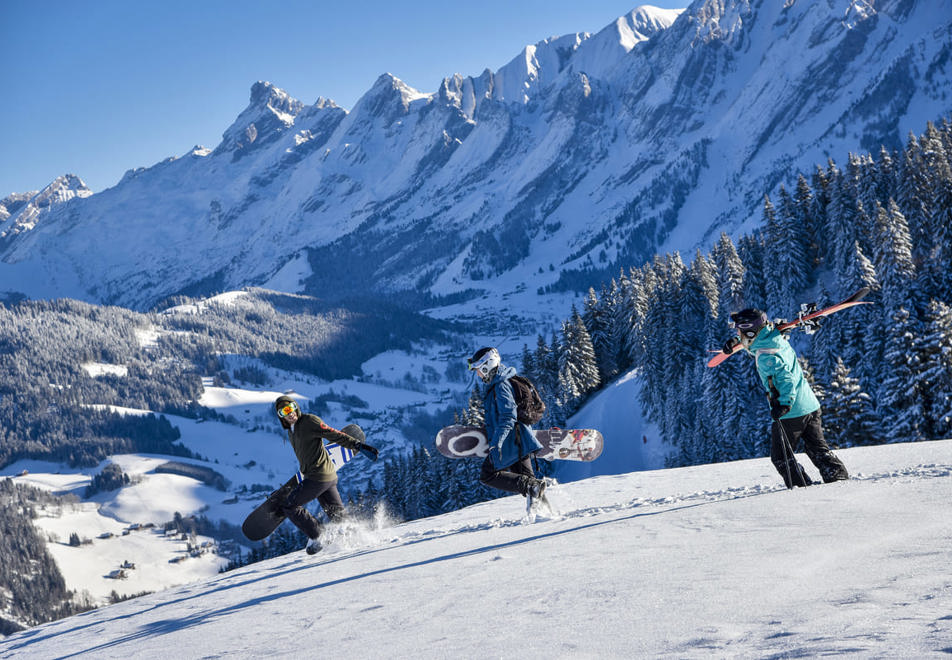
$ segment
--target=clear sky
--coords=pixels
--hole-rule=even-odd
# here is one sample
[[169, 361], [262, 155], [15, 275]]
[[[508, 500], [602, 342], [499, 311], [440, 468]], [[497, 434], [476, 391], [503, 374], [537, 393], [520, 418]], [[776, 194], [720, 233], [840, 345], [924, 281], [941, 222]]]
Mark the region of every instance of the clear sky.
[[443, 78], [455, 73], [477, 75], [487, 68], [497, 71], [525, 46], [549, 37], [578, 32], [596, 32], [643, 3], [667, 8], [688, 6], [686, 0], [482, 0], [478, 3], [418, 0], [403, 3], [353, 0], [94, 0], [0, 0], [0, 196], [39, 189], [63, 173], [77, 174], [96, 192], [116, 184], [127, 169], [151, 165], [170, 156], [180, 156], [197, 144], [214, 148], [222, 134], [247, 104], [252, 83], [266, 79], [308, 105], [322, 95], [349, 110], [381, 73], [389, 72], [422, 92], [435, 92]]

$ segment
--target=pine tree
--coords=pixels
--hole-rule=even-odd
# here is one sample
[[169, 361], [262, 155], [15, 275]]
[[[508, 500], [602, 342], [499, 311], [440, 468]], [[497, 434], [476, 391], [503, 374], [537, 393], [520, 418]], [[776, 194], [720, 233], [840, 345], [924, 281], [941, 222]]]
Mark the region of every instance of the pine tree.
[[881, 202], [885, 201], [896, 196], [896, 170], [893, 157], [885, 147], [881, 145], [878, 159], [875, 164], [875, 179], [876, 199]]
[[750, 236], [746, 236], [738, 241], [738, 254], [744, 266], [745, 271], [743, 291], [744, 306], [753, 308], [766, 309], [766, 287], [764, 263], [764, 242], [762, 233]]
[[847, 177], [840, 175], [831, 180], [830, 193], [830, 202], [828, 207], [826, 231], [830, 239], [828, 254], [828, 264], [837, 280], [837, 289], [846, 289], [844, 283], [853, 269], [851, 261], [856, 253], [854, 247], [858, 243], [862, 251], [866, 252], [863, 239], [863, 229], [865, 212], [855, 196], [855, 188]]
[[881, 440], [878, 433], [879, 421], [874, 409], [871, 396], [862, 390], [858, 380], [850, 375], [850, 371], [841, 358], [837, 358], [836, 364], [828, 390], [827, 396], [823, 398], [823, 417], [826, 434], [832, 444], [843, 447], [876, 444]]
[[[818, 164], [811, 179], [813, 196], [810, 211], [814, 233], [813, 237], [816, 243], [816, 268], [823, 268], [829, 260], [830, 247], [826, 228], [828, 224], [827, 210], [830, 199], [830, 179], [825, 170]], [[836, 167], [830, 162], [831, 168]]]
[[727, 234], [722, 233], [718, 242], [712, 250], [712, 255], [716, 270], [716, 279], [718, 290], [718, 316], [725, 326], [731, 312], [744, 308], [744, 281], [746, 269], [733, 243]]
[[468, 426], [483, 426], [485, 423], [485, 414], [483, 398], [478, 386], [474, 386], [469, 397], [466, 407], [459, 416], [459, 423]]
[[883, 288], [883, 307], [888, 311], [897, 309], [903, 302], [912, 297], [916, 272], [913, 260], [911, 239], [907, 223], [894, 201], [890, 200], [888, 210], [877, 205], [875, 226], [876, 238], [874, 257], [878, 278]]
[[929, 187], [918, 138], [910, 133], [907, 143], [898, 166], [896, 201], [907, 221], [914, 248], [913, 260], [915, 264], [924, 264], [929, 259], [933, 244], [929, 222], [930, 215], [928, 211], [929, 205], [927, 198]]
[[[716, 435], [720, 460], [732, 460], [750, 457], [752, 449], [745, 427], [745, 415], [750, 402], [756, 399], [748, 373], [751, 367], [744, 359], [734, 358], [713, 369], [706, 369], [701, 373], [702, 413], [710, 430]], [[712, 253], [716, 268], [716, 280], [719, 293], [717, 317], [710, 317], [707, 325], [708, 345], [714, 349], [720, 348], [725, 340], [733, 334], [728, 325], [730, 313], [748, 306], [744, 297], [746, 268], [732, 242], [726, 234], [722, 234]]]
[[604, 295], [600, 301], [591, 287], [583, 309], [582, 320], [589, 334], [595, 351], [596, 359], [601, 381], [606, 382], [612, 379], [617, 373], [617, 367], [615, 361], [617, 350], [614, 344], [611, 329], [611, 317], [610, 310], [606, 309], [607, 300]]
[[715, 270], [712, 263], [698, 252], [685, 274], [677, 299], [678, 313], [679, 320], [676, 325], [675, 340], [685, 347], [690, 355], [700, 355], [707, 349], [706, 320], [711, 317], [716, 317], [718, 308], [718, 289]]
[[930, 271], [928, 282], [931, 287], [926, 293], [930, 296], [940, 298], [947, 302], [952, 302], [952, 277], [950, 265], [952, 261], [952, 165], [949, 160], [952, 154], [947, 151], [942, 137], [935, 127], [930, 123], [923, 141], [927, 193], [930, 201], [926, 224], [931, 242], [928, 263], [923, 265]]
[[922, 334], [914, 339], [912, 350], [919, 358], [922, 368], [918, 375], [918, 388], [923, 397], [925, 411], [922, 426], [924, 436], [928, 439], [942, 439], [952, 437], [952, 307], [942, 301], [932, 301], [927, 312], [927, 323]]
[[[651, 313], [652, 306], [657, 297], [658, 281], [657, 275], [650, 264], [646, 264], [642, 269], [633, 269], [630, 278], [621, 278], [620, 283], [623, 300], [616, 315], [616, 323], [624, 323], [627, 327], [623, 340], [623, 350], [626, 354], [628, 363], [639, 365], [646, 370], [653, 366], [648, 361], [657, 359], [655, 353], [648, 350], [646, 325]], [[626, 314], [623, 308], [628, 310]]]
[[887, 327], [886, 344], [883, 364], [888, 368], [879, 393], [881, 407], [886, 411], [882, 416], [884, 423], [885, 438], [887, 442], [904, 442], [922, 440], [921, 422], [924, 418], [924, 411], [915, 376], [918, 369], [916, 357], [910, 350], [919, 331], [918, 325], [909, 313], [908, 306], [899, 306], [892, 314], [892, 324]]
[[782, 284], [787, 296], [803, 291], [808, 284], [811, 259], [808, 255], [810, 251], [810, 226], [799, 210], [798, 206], [787, 192], [782, 184], [779, 191], [779, 222], [782, 234], [782, 248], [779, 252], [780, 260], [779, 264]]
[[[711, 455], [716, 460], [732, 460], [750, 457], [741, 438], [741, 430], [744, 424], [744, 410], [755, 398], [745, 373], [752, 366], [741, 355], [721, 364], [716, 368], [705, 368], [698, 373], [699, 382], [689, 390], [694, 395], [701, 394], [697, 417], [698, 423], [694, 430], [700, 444], [711, 446]], [[707, 326], [710, 346], [719, 348], [730, 334], [723, 320], [710, 317]]]
[[[829, 368], [824, 371], [824, 381], [829, 382], [827, 377], [832, 375], [835, 364], [833, 360], [835, 356], [842, 357], [848, 364], [861, 366], [857, 374], [866, 377], [877, 369], [882, 352], [882, 341], [877, 339], [876, 327], [881, 325], [877, 311], [861, 307], [851, 309], [848, 314], [840, 314], [826, 318], [821, 321], [824, 332], [836, 331], [836, 343], [829, 343], [831, 353], [825, 361]], [[865, 286], [874, 291], [880, 289], [875, 268], [856, 240], [854, 244], [851, 257], [845, 260], [847, 265], [839, 280], [839, 292], [836, 297], [836, 302]], [[823, 305], [834, 304], [831, 299]]]
[[561, 347], [559, 358], [559, 399], [562, 403], [566, 415], [570, 415], [576, 411], [582, 400], [600, 384], [600, 380], [593, 346], [591, 338], [577, 309], [573, 306], [572, 315], [569, 321], [563, 323]]
[[[543, 336], [539, 335], [537, 339], [537, 345], [533, 360], [535, 367], [535, 376], [533, 382], [541, 398], [546, 404], [546, 412], [539, 424], [543, 426], [560, 426], [564, 424], [564, 420], [561, 415], [561, 407], [558, 398], [559, 394], [558, 379], [558, 355], [556, 350], [548, 345]], [[553, 347], [556, 343], [554, 337]]]
[[764, 253], [764, 274], [766, 298], [765, 302], [768, 309], [775, 310], [780, 309], [781, 305], [788, 297], [788, 292], [784, 285], [782, 272], [785, 264], [782, 253], [785, 248], [785, 234], [776, 210], [769, 197], [764, 195], [763, 216], [764, 234], [766, 241], [766, 249]]

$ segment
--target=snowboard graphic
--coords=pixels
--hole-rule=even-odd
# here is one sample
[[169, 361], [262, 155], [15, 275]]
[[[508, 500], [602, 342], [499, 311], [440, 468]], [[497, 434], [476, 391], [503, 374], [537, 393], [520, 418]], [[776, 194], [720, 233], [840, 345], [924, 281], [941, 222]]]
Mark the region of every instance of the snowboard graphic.
[[[552, 428], [534, 431], [536, 438], [544, 447], [533, 456], [549, 461], [553, 460], [594, 461], [603, 451], [603, 436], [599, 431], [592, 429], [566, 429]], [[441, 454], [450, 458], [483, 458], [489, 454], [489, 446], [484, 427], [454, 425], [442, 428], [436, 437], [436, 447]]]
[[[869, 287], [864, 287], [846, 299], [832, 306], [819, 310], [815, 310], [815, 305], [810, 308], [810, 306], [795, 319], [789, 322], [779, 323], [776, 328], [782, 332], [792, 329], [802, 324], [809, 329], [815, 327], [816, 319], [829, 315], [852, 306], [871, 303], [861, 301], [870, 291]], [[721, 351], [714, 351], [718, 353], [708, 361], [707, 366], [714, 367], [726, 360], [734, 354], [742, 350], [742, 346], [738, 344], [730, 354], [726, 354]]]
[[[271, 493], [265, 501], [249, 514], [242, 525], [242, 532], [250, 541], [259, 541], [270, 535], [283, 522], [286, 517], [279, 507], [285, 501], [292, 491], [300, 483], [295, 475], [282, 486]], [[338, 469], [351, 460], [354, 456], [354, 452], [335, 443], [325, 443], [325, 447], [329, 454], [333, 465]], [[353, 424], [343, 427], [342, 431], [354, 438], [362, 441], [366, 438], [359, 426]]]

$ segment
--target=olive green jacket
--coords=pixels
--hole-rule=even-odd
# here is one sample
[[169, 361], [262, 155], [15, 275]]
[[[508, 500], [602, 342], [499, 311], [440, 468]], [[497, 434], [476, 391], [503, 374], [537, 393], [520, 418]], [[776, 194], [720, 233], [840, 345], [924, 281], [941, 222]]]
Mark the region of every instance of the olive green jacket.
[[312, 414], [303, 414], [288, 432], [288, 437], [299, 463], [299, 468], [305, 478], [323, 482], [336, 481], [336, 469], [324, 445], [324, 440], [335, 442], [346, 448], [357, 451], [361, 443], [350, 436], [325, 424], [321, 418]]

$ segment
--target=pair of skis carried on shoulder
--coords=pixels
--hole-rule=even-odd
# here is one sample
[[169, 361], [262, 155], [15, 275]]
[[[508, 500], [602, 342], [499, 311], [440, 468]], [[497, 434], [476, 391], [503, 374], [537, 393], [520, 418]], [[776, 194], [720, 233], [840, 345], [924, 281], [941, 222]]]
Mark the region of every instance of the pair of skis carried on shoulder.
[[[809, 332], [816, 331], [816, 319], [823, 317], [853, 306], [870, 303], [862, 300], [870, 291], [869, 287], [864, 287], [841, 302], [819, 310], [815, 310], [815, 304], [802, 306], [801, 312], [796, 319], [778, 324], [776, 329], [783, 332], [802, 325]], [[743, 349], [742, 345], [737, 344], [730, 355], [720, 351], [708, 361], [707, 366], [714, 367], [725, 361], [732, 355]]]

